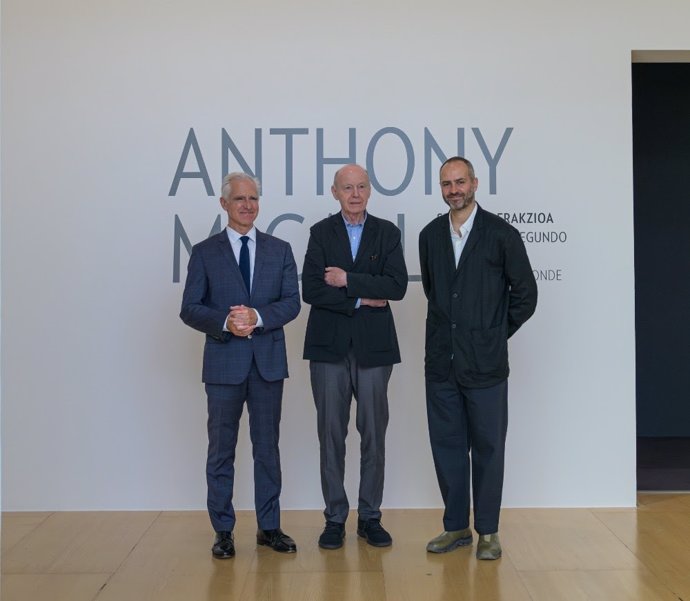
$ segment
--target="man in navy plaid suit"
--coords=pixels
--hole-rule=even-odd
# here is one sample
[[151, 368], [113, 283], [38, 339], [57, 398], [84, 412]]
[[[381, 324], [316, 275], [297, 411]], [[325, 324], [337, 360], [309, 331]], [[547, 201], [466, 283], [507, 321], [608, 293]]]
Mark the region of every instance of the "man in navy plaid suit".
[[286, 242], [256, 230], [254, 223], [259, 211], [260, 184], [256, 178], [244, 173], [231, 173], [224, 178], [220, 203], [229, 216], [227, 229], [192, 247], [180, 316], [184, 323], [206, 334], [202, 377], [208, 398], [208, 451], [207, 464], [208, 510], [216, 535], [212, 553], [215, 558], [232, 558], [235, 553], [233, 533], [235, 514], [232, 502], [234, 479], [234, 460], [240, 419], [245, 401], [247, 405], [254, 460], [255, 505], [258, 525], [257, 543], [285, 553], [296, 552], [296, 544], [280, 529], [280, 508], [281, 474], [278, 442], [283, 383], [288, 375], [284, 325], [299, 315], [300, 303], [296, 266], [290, 245]]

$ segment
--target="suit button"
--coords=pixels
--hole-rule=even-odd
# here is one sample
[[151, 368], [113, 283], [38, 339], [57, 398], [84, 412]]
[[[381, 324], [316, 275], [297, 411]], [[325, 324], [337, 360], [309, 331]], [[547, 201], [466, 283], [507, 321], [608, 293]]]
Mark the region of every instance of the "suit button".
[[452, 323], [451, 327], [452, 329], [456, 329], [456, 327], [457, 327], [455, 323]]
[[452, 298], [456, 299], [457, 297], [458, 299], [458, 293], [453, 293]]
[[252, 335], [250, 333], [247, 337], [248, 339], [252, 339]]

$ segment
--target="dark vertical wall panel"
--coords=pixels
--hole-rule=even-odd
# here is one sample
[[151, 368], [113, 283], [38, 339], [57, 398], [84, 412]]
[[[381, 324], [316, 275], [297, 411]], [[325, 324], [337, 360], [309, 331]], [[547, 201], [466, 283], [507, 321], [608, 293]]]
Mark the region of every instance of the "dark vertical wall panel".
[[637, 436], [670, 437], [690, 436], [690, 64], [633, 64], [633, 122], [636, 318], [637, 403]]

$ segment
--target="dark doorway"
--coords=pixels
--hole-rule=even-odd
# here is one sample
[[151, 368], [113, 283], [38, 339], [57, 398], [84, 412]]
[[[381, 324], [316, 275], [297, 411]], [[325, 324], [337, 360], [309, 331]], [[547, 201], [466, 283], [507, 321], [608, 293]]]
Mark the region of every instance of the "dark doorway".
[[690, 63], [632, 63], [635, 267], [637, 426], [638, 446], [638, 490], [690, 490]]

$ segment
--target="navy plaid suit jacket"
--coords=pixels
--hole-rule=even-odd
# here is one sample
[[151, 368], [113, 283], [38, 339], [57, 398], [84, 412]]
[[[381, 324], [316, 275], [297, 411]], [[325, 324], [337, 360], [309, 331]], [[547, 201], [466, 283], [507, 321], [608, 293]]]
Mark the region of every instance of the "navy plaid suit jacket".
[[[254, 357], [260, 376], [267, 381], [276, 381], [288, 377], [285, 337], [283, 326], [299, 314], [300, 300], [296, 266], [290, 245], [286, 242], [257, 230], [255, 260], [251, 296], [247, 291], [225, 230], [194, 246], [190, 257], [180, 316], [184, 323], [206, 334], [203, 363], [202, 382], [209, 384], [240, 384], [246, 379]], [[262, 317], [264, 327], [255, 329], [251, 338], [235, 336], [223, 329], [230, 307], [241, 304], [255, 308]]]

